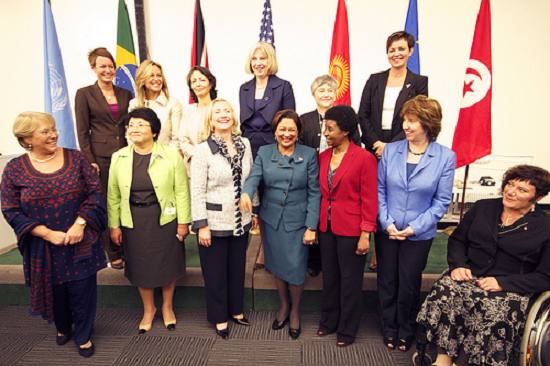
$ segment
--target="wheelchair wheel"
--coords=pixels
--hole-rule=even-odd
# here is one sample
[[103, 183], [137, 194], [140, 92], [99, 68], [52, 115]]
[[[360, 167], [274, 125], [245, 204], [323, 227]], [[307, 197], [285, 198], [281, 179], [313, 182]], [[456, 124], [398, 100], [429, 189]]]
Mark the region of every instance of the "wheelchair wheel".
[[550, 331], [550, 291], [547, 291], [540, 295], [531, 307], [529, 311], [525, 326], [524, 333], [521, 341], [520, 354], [520, 366], [545, 366], [547, 361], [546, 359], [550, 357], [548, 347], [546, 340], [550, 338], [548, 334]]
[[433, 362], [433, 361], [431, 357], [427, 352], [423, 355], [421, 355], [418, 351], [413, 354], [412, 358], [412, 362], [414, 366], [431, 366]]

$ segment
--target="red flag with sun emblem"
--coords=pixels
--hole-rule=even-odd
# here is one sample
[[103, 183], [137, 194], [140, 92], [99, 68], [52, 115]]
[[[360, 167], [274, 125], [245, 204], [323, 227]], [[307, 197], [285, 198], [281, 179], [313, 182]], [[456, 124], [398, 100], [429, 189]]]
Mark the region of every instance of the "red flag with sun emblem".
[[338, 0], [338, 6], [334, 25], [332, 43], [330, 58], [329, 74], [333, 76], [337, 82], [338, 86], [335, 105], [351, 105], [350, 82], [350, 68], [349, 45], [348, 20], [345, 0]]
[[457, 168], [471, 163], [480, 158], [490, 154], [492, 146], [491, 129], [492, 72], [491, 49], [491, 25], [490, 0], [482, 0], [476, 23], [470, 58], [467, 68], [463, 88], [463, 96], [457, 124], [455, 129], [452, 148], [457, 156]]

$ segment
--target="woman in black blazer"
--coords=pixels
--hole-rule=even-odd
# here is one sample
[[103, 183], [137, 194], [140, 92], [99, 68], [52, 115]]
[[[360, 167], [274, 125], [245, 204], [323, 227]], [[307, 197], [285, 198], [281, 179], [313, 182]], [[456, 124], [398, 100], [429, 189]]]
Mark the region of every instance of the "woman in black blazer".
[[[127, 113], [132, 94], [127, 90], [114, 86], [113, 81], [115, 74], [115, 60], [107, 48], [100, 47], [91, 51], [88, 55], [88, 61], [97, 78], [97, 83], [78, 89], [76, 94], [75, 101], [75, 110], [77, 133], [80, 149], [99, 175], [103, 194], [106, 197], [111, 156], [114, 152], [127, 145], [125, 137], [125, 126], [121, 121], [123, 116]], [[111, 242], [105, 233], [104, 242], [104, 248], [108, 255], [112, 268], [122, 269], [121, 248]]]
[[372, 74], [366, 83], [363, 92], [358, 113], [362, 132], [362, 141], [366, 147], [380, 159], [384, 148], [385, 143], [404, 139], [405, 137], [402, 127], [403, 120], [400, 116], [400, 111], [404, 103], [418, 94], [428, 95], [428, 78], [414, 73], [407, 69], [408, 60], [414, 50], [415, 38], [408, 33], [401, 30], [390, 35], [387, 40], [386, 47], [387, 55], [391, 68], [383, 72]]

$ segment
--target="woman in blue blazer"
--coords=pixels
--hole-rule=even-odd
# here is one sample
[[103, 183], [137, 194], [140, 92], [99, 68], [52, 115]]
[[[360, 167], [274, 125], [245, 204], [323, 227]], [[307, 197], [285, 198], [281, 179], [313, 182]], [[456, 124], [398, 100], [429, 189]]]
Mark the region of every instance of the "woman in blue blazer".
[[241, 85], [239, 93], [241, 129], [242, 135], [251, 141], [253, 157], [255, 158], [259, 147], [275, 142], [271, 123], [276, 112], [285, 109], [295, 110], [295, 101], [292, 86], [288, 81], [279, 78], [275, 75], [279, 69], [274, 48], [268, 43], [260, 42], [250, 51], [245, 67], [246, 72], [254, 75], [253, 79]]
[[[262, 236], [265, 252], [265, 266], [274, 276], [280, 300], [280, 309], [272, 325], [273, 330], [282, 329], [289, 322], [289, 335], [295, 340], [301, 333], [299, 311], [301, 295], [305, 278], [307, 259], [307, 246], [315, 243], [316, 231], [319, 219], [320, 193], [318, 174], [317, 154], [314, 149], [297, 143], [298, 137], [301, 130], [301, 123], [297, 114], [291, 110], [283, 110], [276, 114], [273, 121], [273, 126], [277, 143], [263, 146], [259, 150], [251, 172], [245, 183], [241, 200], [241, 209], [246, 212], [250, 212], [252, 207], [250, 198], [262, 182], [264, 187], [259, 214], [262, 224]], [[288, 296], [290, 291], [290, 303]]]
[[446, 211], [451, 200], [456, 157], [451, 150], [435, 142], [441, 128], [441, 108], [438, 102], [423, 95], [419, 95], [406, 102], [401, 112], [406, 140], [386, 144], [378, 169], [379, 227], [375, 237], [376, 250], [378, 257], [378, 293], [384, 342], [389, 349], [397, 348], [404, 352], [408, 350], [414, 337], [416, 312], [418, 308], [421, 277], [436, 230], [437, 223]]

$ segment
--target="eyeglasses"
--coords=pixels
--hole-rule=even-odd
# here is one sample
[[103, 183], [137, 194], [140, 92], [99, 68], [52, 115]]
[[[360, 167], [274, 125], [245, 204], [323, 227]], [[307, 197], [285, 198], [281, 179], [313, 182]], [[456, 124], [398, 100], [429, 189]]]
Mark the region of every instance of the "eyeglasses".
[[140, 129], [143, 128], [152, 126], [148, 123], [142, 122], [130, 122], [129, 124], [128, 122], [127, 128], [138, 128]]

